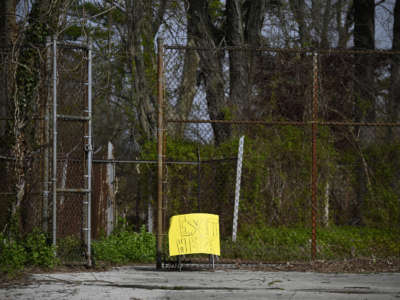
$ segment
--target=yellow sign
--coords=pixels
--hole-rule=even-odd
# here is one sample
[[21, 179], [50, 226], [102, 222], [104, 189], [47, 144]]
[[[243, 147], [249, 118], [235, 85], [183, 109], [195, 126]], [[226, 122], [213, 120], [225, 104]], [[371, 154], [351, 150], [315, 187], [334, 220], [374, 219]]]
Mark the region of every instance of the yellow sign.
[[171, 218], [169, 232], [169, 248], [170, 256], [183, 255], [187, 254], [202, 253], [207, 254], [220, 255], [219, 224], [219, 215], [196, 213], [194, 214], [176, 215]]

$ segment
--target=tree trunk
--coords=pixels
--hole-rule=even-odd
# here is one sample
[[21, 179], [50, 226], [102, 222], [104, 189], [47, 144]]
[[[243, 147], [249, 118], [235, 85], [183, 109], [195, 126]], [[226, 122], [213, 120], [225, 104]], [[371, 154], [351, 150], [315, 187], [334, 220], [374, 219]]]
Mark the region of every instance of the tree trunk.
[[311, 47], [311, 36], [310, 36], [308, 27], [306, 22], [305, 9], [305, 1], [303, 0], [289, 0], [290, 7], [294, 15], [295, 20], [298, 25], [300, 44], [302, 48], [307, 48]]
[[[391, 78], [391, 85], [389, 102], [390, 122], [399, 122], [400, 98], [400, 54], [392, 55]], [[394, 11], [393, 39], [392, 44], [392, 51], [400, 51], [400, 0], [396, 0]], [[397, 176], [393, 176], [393, 179], [391, 185], [394, 191], [398, 185], [400, 174], [397, 170]], [[398, 128], [389, 128], [388, 143], [392, 143], [394, 134], [393, 131], [396, 130], [398, 135]], [[400, 212], [399, 214], [398, 223], [396, 224], [400, 224]], [[399, 205], [400, 203], [400, 197], [399, 199]]]
[[318, 39], [321, 37], [322, 25], [322, 20], [321, 16], [322, 12], [322, 7], [321, 0], [312, 0], [311, 3], [311, 35], [313, 35], [313, 39], [314, 41], [313, 46], [319, 48], [320, 46], [321, 39]]
[[[200, 67], [203, 77], [205, 87], [208, 112], [211, 120], [222, 120], [226, 119], [227, 110], [226, 109], [226, 101], [224, 93], [223, 62], [224, 55], [223, 51], [215, 50], [199, 50], [198, 52], [200, 59]], [[206, 0], [200, 0], [191, 2], [188, 11], [188, 32], [194, 37], [196, 46], [200, 48], [210, 49], [214, 49], [219, 47], [222, 40], [222, 34], [212, 23], [208, 11], [208, 4]], [[219, 144], [230, 137], [230, 129], [227, 125], [212, 123], [215, 144]]]
[[[180, 86], [178, 102], [177, 101], [176, 111], [179, 119], [188, 119], [192, 110], [193, 103], [196, 92], [197, 75], [197, 71], [199, 64], [199, 56], [195, 50], [190, 50], [186, 49], [185, 52], [183, 71], [182, 78]], [[184, 137], [185, 129], [186, 128], [185, 123], [177, 123], [177, 129], [176, 133], [178, 137], [182, 138]], [[191, 47], [195, 45], [192, 37], [188, 33], [188, 39], [187, 46]]]
[[[248, 77], [248, 66], [247, 51], [239, 50], [230, 50], [229, 54], [230, 96], [230, 103], [233, 111], [234, 119], [243, 119], [244, 112], [243, 111], [248, 103], [248, 97], [249, 95], [248, 90], [249, 86]], [[244, 27], [242, 5], [242, 0], [227, 0], [226, 3], [227, 25], [227, 45], [230, 46], [245, 47]]]
[[325, 5], [323, 14], [322, 18], [321, 27], [322, 28], [320, 34], [320, 48], [330, 48], [329, 27], [329, 23], [331, 19], [334, 15], [333, 10], [331, 6], [332, 2], [331, 0], [327, 0]]
[[375, 39], [374, 41], [375, 31], [375, 4], [374, 0], [354, 0], [354, 20], [355, 24], [354, 29], [354, 44], [356, 49], [374, 49], [375, 45]]
[[2, 0], [0, 3], [0, 45], [4, 47], [5, 46], [11, 46], [15, 37], [16, 33], [16, 19], [15, 15], [16, 5], [16, 0]]
[[[43, 61], [45, 45], [48, 37], [55, 29], [59, 13], [59, 2], [51, 0], [37, 0], [31, 2], [30, 9], [24, 24], [21, 28], [23, 32], [22, 39], [13, 46], [13, 58], [17, 61], [15, 69], [9, 72], [13, 75], [12, 98], [8, 99], [9, 105], [9, 113], [12, 117], [13, 143], [12, 154], [15, 158], [14, 174], [15, 178], [14, 191], [16, 196], [12, 204], [11, 213], [11, 218], [17, 221], [24, 221], [25, 224], [38, 226], [38, 219], [34, 218], [38, 212], [31, 212], [30, 207], [40, 207], [31, 201], [37, 201], [38, 197], [28, 195], [27, 189], [32, 187], [35, 178], [31, 176], [34, 169], [40, 174], [40, 163], [33, 153], [43, 148], [43, 127], [38, 124], [37, 116], [44, 118], [47, 93], [43, 79], [46, 72]], [[28, 201], [24, 207], [26, 211], [20, 210], [23, 201]], [[19, 218], [25, 211], [27, 217]]]
[[[374, 76], [373, 55], [361, 54], [356, 56], [355, 77], [356, 82], [355, 89], [355, 122], [375, 122], [375, 116]], [[354, 0], [354, 45], [357, 50], [375, 49], [375, 4], [374, 0]], [[363, 224], [363, 214], [362, 212], [368, 190], [368, 168], [366, 168], [362, 153], [367, 146], [374, 142], [375, 135], [373, 127], [359, 126], [356, 130], [356, 136], [358, 139], [360, 154], [360, 158], [358, 161], [357, 176], [355, 218], [354, 223]]]
[[[16, 0], [4, 0], [0, 2], [0, 47], [9, 47], [12, 45], [16, 32], [16, 20], [15, 18]], [[11, 60], [10, 49], [1, 49], [0, 83], [0, 118], [4, 119], [10, 117], [9, 112], [9, 79], [9, 63]], [[9, 138], [10, 133], [8, 129], [7, 122], [4, 120], [0, 120], [0, 149], [1, 153], [7, 153], [11, 145], [9, 145], [10, 137]]]
[[[228, 46], [245, 47], [245, 46], [256, 47], [260, 45], [261, 31], [266, 10], [266, 6], [265, 1], [251, 1], [227, 0], [226, 4], [227, 18], [226, 36]], [[254, 59], [255, 52], [243, 50], [231, 50], [229, 53], [230, 79], [230, 103], [233, 109], [233, 114], [236, 119], [246, 119], [250, 118], [252, 81], [250, 77]]]
[[139, 0], [141, 1], [126, 0], [126, 12], [128, 27], [128, 53], [132, 75], [132, 88], [131, 97], [132, 103], [137, 109], [137, 116], [140, 126], [141, 139], [155, 139], [156, 135], [156, 112], [155, 81], [156, 68], [154, 46], [154, 38], [162, 21], [165, 10], [166, 0], [160, 1], [157, 15], [153, 18], [152, 5], [152, 1]]
[[[356, 85], [355, 117], [357, 122], [373, 122], [375, 119], [375, 113], [374, 78], [373, 55], [361, 54], [356, 56], [356, 67], [355, 71]], [[355, 48], [360, 50], [375, 49], [375, 5], [374, 0], [354, 0], [354, 18], [355, 22], [354, 29], [354, 44]], [[366, 128], [359, 128], [360, 140], [363, 143], [367, 142], [373, 138], [371, 130], [365, 130]]]
[[[400, 98], [400, 56], [397, 54], [392, 56], [391, 75], [390, 103], [389, 106], [390, 118], [390, 122], [396, 122], [399, 120]], [[400, 51], [400, 0], [396, 0], [394, 11], [393, 39], [392, 44], [392, 51]]]
[[[351, 1], [338, 0], [336, 3], [336, 24], [338, 36], [338, 48], [346, 48], [349, 40], [351, 36], [350, 29], [353, 23], [353, 5]], [[342, 18], [344, 14], [344, 19]], [[346, 3], [350, 2], [349, 4]]]

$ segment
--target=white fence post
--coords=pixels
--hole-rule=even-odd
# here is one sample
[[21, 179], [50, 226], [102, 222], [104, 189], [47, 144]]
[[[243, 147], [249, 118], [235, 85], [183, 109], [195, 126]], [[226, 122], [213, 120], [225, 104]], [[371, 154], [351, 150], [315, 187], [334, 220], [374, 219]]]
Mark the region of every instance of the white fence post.
[[234, 211], [233, 222], [232, 241], [236, 243], [237, 229], [238, 216], [239, 204], [240, 193], [241, 177], [242, 170], [243, 152], [244, 140], [244, 136], [240, 137], [238, 153], [237, 168], [236, 178], [235, 197]]
[[[107, 236], [109, 236], [112, 232], [114, 228], [114, 217], [115, 195], [115, 190], [114, 186], [115, 180], [115, 163], [108, 162], [107, 165], [107, 173], [106, 171], [107, 176], [106, 183], [108, 188], [107, 193], [107, 205], [106, 211], [107, 217]], [[108, 145], [107, 160], [114, 160], [113, 148], [114, 148], [112, 143], [108, 141]]]

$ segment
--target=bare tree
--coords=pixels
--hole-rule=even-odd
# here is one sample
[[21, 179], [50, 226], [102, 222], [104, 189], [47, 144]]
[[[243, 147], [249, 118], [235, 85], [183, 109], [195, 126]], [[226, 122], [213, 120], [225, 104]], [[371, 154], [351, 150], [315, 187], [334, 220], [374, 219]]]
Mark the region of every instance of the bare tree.
[[[200, 71], [206, 76], [203, 76], [206, 93], [208, 112], [212, 120], [222, 120], [226, 118], [226, 99], [224, 93], [223, 63], [224, 55], [223, 51], [217, 49], [223, 45], [223, 31], [213, 23], [209, 14], [208, 0], [201, 0], [199, 1], [190, 1], [188, 11], [188, 32], [190, 36], [193, 36], [196, 47], [207, 49], [214, 49], [213, 51], [199, 50], [198, 52], [200, 59]], [[230, 131], [228, 127], [218, 124], [213, 124], [214, 137], [217, 144], [227, 139], [230, 135]]]
[[4, 119], [9, 118], [9, 85], [8, 87], [9, 81], [8, 63], [10, 59], [10, 48], [15, 38], [16, 32], [16, 20], [15, 16], [16, 2], [15, 0], [9, 0], [5, 1], [0, 1], [0, 53], [2, 61], [1, 60], [0, 75], [0, 116], [3, 120], [0, 121], [0, 134], [1, 148], [5, 148], [9, 147], [7, 140], [9, 139], [9, 133], [7, 133], [7, 124]]
[[[176, 107], [176, 111], [180, 119], [188, 119], [190, 114], [192, 111], [193, 103], [196, 92], [197, 78], [197, 73], [199, 65], [200, 58], [198, 54], [195, 50], [186, 49], [184, 56], [184, 61], [182, 79], [180, 85], [179, 94]], [[177, 123], [177, 134], [179, 137], [183, 137], [185, 132], [185, 123]], [[188, 34], [187, 47], [195, 47], [195, 42], [193, 37]]]
[[[126, 15], [128, 27], [127, 38], [127, 47], [132, 75], [132, 90], [131, 99], [136, 103], [138, 111], [137, 112], [141, 130], [143, 131], [143, 137], [148, 138], [155, 138], [156, 134], [156, 101], [154, 80], [155, 82], [156, 59], [154, 47], [154, 39], [163, 20], [167, 2], [166, 0], [159, 1], [151, 1], [139, 0], [141, 1], [126, 0]], [[157, 3], [159, 8], [154, 14], [153, 7]]]
[[[389, 111], [391, 115], [390, 120], [392, 122], [396, 122], [399, 120], [400, 98], [400, 58], [398, 54], [393, 56], [391, 68], [391, 81], [390, 100]], [[394, 11], [393, 37], [392, 46], [392, 51], [400, 51], [400, 0], [396, 0]]]
[[[376, 116], [374, 88], [375, 84], [373, 60], [373, 56], [365, 54], [361, 54], [356, 57], [355, 78], [356, 79], [354, 109], [355, 119], [356, 122], [374, 122]], [[375, 4], [374, 0], [354, 0], [354, 47], [360, 50], [375, 49]], [[370, 184], [368, 170], [365, 159], [363, 155], [364, 147], [368, 145], [374, 139], [374, 129], [360, 126], [356, 130], [356, 138], [358, 136], [360, 157], [358, 162], [357, 173], [356, 200], [355, 213], [355, 223], [363, 224], [363, 207]]]
[[[221, 47], [255, 47], [260, 45], [261, 39], [261, 32], [267, 7], [267, 1], [256, 1], [230, 0], [226, 1], [223, 15], [224, 21], [213, 20], [207, 0], [191, 1], [188, 6], [188, 34], [193, 38], [197, 47], [205, 49], [215, 49], [206, 51], [198, 51], [200, 59], [200, 70], [203, 75], [206, 94], [208, 112], [212, 120], [225, 120], [229, 115], [233, 115], [237, 118], [244, 118], [249, 107], [249, 99], [251, 88], [251, 72], [254, 62], [251, 51], [246, 51], [235, 49], [229, 51], [229, 100], [225, 95], [224, 73], [225, 54]], [[212, 124], [216, 145], [227, 139], [231, 135], [229, 126], [218, 124]]]
[[0, 45], [4, 46], [8, 46], [12, 44], [14, 38], [16, 33], [16, 20], [15, 16], [16, 4], [16, 0], [5, 0], [0, 2], [0, 17], [1, 15], [0, 24]]
[[[264, 22], [267, 5], [266, 1], [251, 1], [229, 0], [226, 3], [226, 13], [227, 17], [226, 34], [227, 46], [238, 47], [258, 47], [261, 43], [261, 32]], [[249, 116], [251, 89], [252, 91], [252, 76], [254, 69], [254, 51], [232, 50], [229, 53], [229, 66], [230, 76], [229, 87], [230, 95], [230, 104], [233, 108], [235, 117], [239, 119], [243, 119]]]
[[298, 25], [298, 31], [300, 43], [301, 47], [306, 48], [311, 46], [311, 37], [307, 23], [306, 12], [306, 7], [305, 0], [289, 0], [290, 7], [293, 13], [295, 19]]
[[336, 30], [338, 34], [338, 42], [337, 46], [340, 48], [346, 48], [351, 35], [350, 29], [353, 24], [354, 20], [353, 15], [353, 6], [352, 1], [348, 1], [338, 0], [335, 6], [336, 26]]

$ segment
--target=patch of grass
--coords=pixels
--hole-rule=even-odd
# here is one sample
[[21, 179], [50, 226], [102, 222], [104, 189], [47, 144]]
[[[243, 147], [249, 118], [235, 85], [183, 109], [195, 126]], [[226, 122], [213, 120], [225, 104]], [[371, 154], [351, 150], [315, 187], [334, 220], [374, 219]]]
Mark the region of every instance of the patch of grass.
[[[238, 258], [247, 260], [264, 261], [304, 261], [310, 259], [311, 247], [311, 234], [310, 229], [303, 228], [273, 227], [255, 227], [249, 226], [242, 229], [240, 234], [236, 243], [228, 240], [222, 241], [221, 245], [222, 249], [222, 256], [225, 258]], [[400, 230], [389, 230], [361, 227], [334, 227], [326, 228], [319, 228], [317, 232], [317, 258], [329, 260], [336, 259], [347, 259], [361, 257], [383, 258], [400, 256]]]

